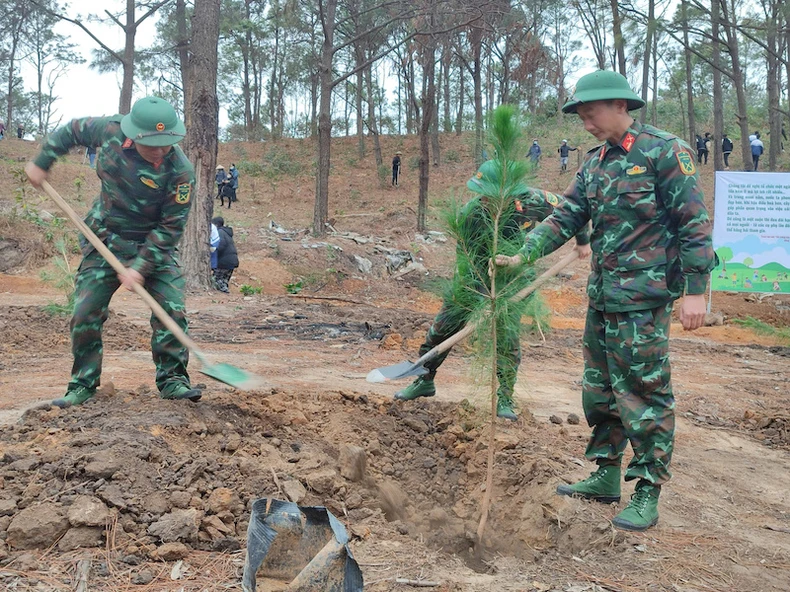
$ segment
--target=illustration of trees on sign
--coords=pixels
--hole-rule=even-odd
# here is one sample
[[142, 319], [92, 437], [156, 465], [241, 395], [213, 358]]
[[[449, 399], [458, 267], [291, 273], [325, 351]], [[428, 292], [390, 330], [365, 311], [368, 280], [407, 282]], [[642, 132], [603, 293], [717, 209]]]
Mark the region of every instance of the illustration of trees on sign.
[[726, 263], [732, 259], [733, 255], [732, 249], [728, 247], [721, 247], [715, 251], [722, 263], [723, 267], [723, 271], [726, 272]]

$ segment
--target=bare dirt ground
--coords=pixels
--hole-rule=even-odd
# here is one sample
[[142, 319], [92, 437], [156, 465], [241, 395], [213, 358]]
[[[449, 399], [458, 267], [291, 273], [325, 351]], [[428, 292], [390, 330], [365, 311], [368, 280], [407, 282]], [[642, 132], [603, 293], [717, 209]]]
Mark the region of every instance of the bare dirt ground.
[[[0, 541], [0, 586], [9, 590], [75, 590], [83, 560], [89, 559], [88, 590], [238, 590], [252, 499], [296, 495], [304, 505], [325, 505], [346, 524], [370, 591], [408, 590], [394, 578], [437, 583], [432, 589], [460, 591], [758, 591], [787, 590], [790, 579], [790, 349], [771, 337], [759, 336], [730, 322], [750, 316], [781, 327], [789, 325], [787, 296], [747, 302], [744, 295], [714, 294], [713, 309], [724, 314], [724, 323], [689, 334], [673, 325], [672, 360], [678, 419], [674, 477], [662, 492], [660, 524], [643, 535], [616, 532], [609, 521], [626, 502], [633, 484], [626, 484], [620, 505], [594, 504], [553, 495], [556, 484], [584, 477], [593, 467], [582, 458], [588, 433], [579, 401], [586, 264], [579, 262], [541, 293], [553, 312], [547, 336], [526, 335], [517, 396], [523, 415], [516, 424], [497, 422], [492, 512], [482, 545], [474, 541], [483, 491], [490, 424], [485, 389], [477, 380], [470, 348], [454, 352], [440, 371], [438, 397], [407, 404], [393, 402], [392, 394], [407, 383], [368, 384], [364, 378], [370, 369], [412, 359], [441, 301], [429, 289], [431, 279], [451, 273], [453, 245], [414, 237], [417, 172], [406, 168], [399, 190], [379, 188], [373, 165], [356, 163], [352, 142], [337, 142], [331, 209], [337, 233], [319, 241], [303, 233], [312, 215], [310, 175], [243, 177], [239, 203], [222, 213], [236, 232], [241, 261], [229, 295], [206, 291], [187, 295], [191, 336], [217, 361], [228, 362], [265, 377], [267, 387], [244, 394], [202, 376], [193, 364], [192, 381], [207, 384], [199, 404], [158, 400], [154, 385], [147, 309], [133, 294], [117, 293], [106, 326], [102, 393], [82, 407], [61, 411], [45, 403], [62, 394], [70, 371], [68, 318], [44, 313], [44, 306], [65, 297], [38, 273], [52, 268], [54, 249], [45, 236], [50, 226], [35, 226], [9, 214], [3, 221], [4, 260], [19, 254], [20, 261], [0, 274]], [[75, 156], [57, 166], [52, 181], [81, 212], [88, 207], [97, 182]], [[436, 206], [462, 187], [472, 168], [465, 143], [447, 138], [462, 160], [436, 169], [433, 201]], [[34, 153], [32, 144], [3, 141], [5, 187], [15, 187], [11, 172]], [[265, 162], [270, 146], [222, 145], [219, 162]], [[399, 276], [386, 271], [386, 249], [409, 250], [427, 269]], [[348, 445], [365, 451], [366, 476], [352, 481], [339, 458]], [[554, 173], [549, 159], [537, 183], [559, 190], [567, 180]], [[415, 154], [416, 139], [392, 138], [385, 149]], [[283, 147], [309, 168], [310, 150], [296, 141]], [[7, 214], [18, 204], [11, 194], [0, 197]], [[355, 255], [373, 262], [370, 273], [360, 272]], [[241, 285], [262, 287], [262, 294], [244, 297]], [[33, 194], [27, 198], [37, 209], [53, 209]], [[284, 285], [302, 281], [300, 294], [288, 294]], [[271, 219], [292, 233], [269, 230]], [[78, 192], [72, 181], [84, 176]]]

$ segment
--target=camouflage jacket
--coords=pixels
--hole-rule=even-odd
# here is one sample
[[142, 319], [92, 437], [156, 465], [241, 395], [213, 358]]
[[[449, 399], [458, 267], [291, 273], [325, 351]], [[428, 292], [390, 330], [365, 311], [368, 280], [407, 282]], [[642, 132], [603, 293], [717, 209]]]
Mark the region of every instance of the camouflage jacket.
[[[533, 188], [528, 188], [527, 192], [517, 196], [514, 202], [514, 209], [503, 217], [504, 223], [500, 230], [500, 236], [507, 241], [518, 239], [523, 242], [525, 236], [540, 222], [549, 216], [559, 204], [565, 200], [564, 196]], [[470, 260], [474, 268], [474, 275], [478, 278], [487, 278], [489, 260], [491, 256], [488, 242], [476, 240], [491, 227], [489, 213], [483, 204], [482, 198], [478, 196], [469, 201], [464, 207], [463, 214], [465, 223], [462, 232], [468, 239], [465, 244], [479, 247], [475, 252], [470, 253]], [[590, 244], [590, 236], [586, 223], [576, 234], [576, 243], [582, 245]]]
[[[59, 156], [65, 155], [74, 145], [100, 147], [96, 169], [101, 182], [101, 191], [84, 221], [123, 263], [146, 276], [159, 266], [171, 265], [177, 244], [183, 232], [189, 211], [195, 179], [194, 168], [178, 146], [174, 147], [156, 167], [142, 158], [135, 148], [134, 143], [123, 134], [120, 127], [121, 116], [76, 119], [49, 135], [34, 163], [47, 171]], [[83, 252], [87, 255], [93, 250], [89, 243], [83, 243]]]
[[653, 308], [687, 294], [704, 294], [715, 260], [711, 235], [711, 222], [704, 203], [692, 152], [686, 144], [671, 134], [634, 121], [618, 145], [607, 143], [589, 152], [563, 204], [530, 234], [521, 252], [529, 262], [555, 250], [592, 219], [592, 268], [587, 289], [591, 306], [600, 311], [621, 312]]

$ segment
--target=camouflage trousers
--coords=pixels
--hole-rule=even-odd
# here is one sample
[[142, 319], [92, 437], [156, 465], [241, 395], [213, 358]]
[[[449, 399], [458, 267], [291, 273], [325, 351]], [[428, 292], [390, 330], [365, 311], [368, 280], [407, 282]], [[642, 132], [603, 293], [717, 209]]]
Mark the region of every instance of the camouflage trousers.
[[[500, 328], [497, 340], [497, 374], [500, 392], [507, 395], [512, 395], [521, 359], [520, 343], [517, 323], [509, 323], [508, 327], [517, 327], [508, 332]], [[451, 302], [445, 301], [440, 311], [435, 318], [419, 351], [420, 356], [424, 355], [434, 347], [464, 328], [472, 313]], [[437, 370], [452, 350], [447, 350], [424, 365], [429, 371], [428, 378], [433, 378]]]
[[215, 268], [212, 270], [217, 290], [225, 293], [229, 293], [229, 283], [232, 275], [235, 269], [223, 269]]
[[[108, 317], [108, 307], [112, 296], [121, 285], [114, 269], [109, 266], [97, 252], [93, 251], [83, 259], [76, 280], [74, 313], [70, 323], [71, 330], [72, 352], [74, 360], [69, 388], [84, 387], [94, 390], [100, 383], [103, 351], [102, 328]], [[179, 382], [189, 385], [189, 377], [187, 371], [188, 351], [152, 313], [150, 320], [152, 330], [151, 347], [156, 370], [156, 385], [161, 390], [169, 382]], [[157, 268], [145, 281], [145, 288], [183, 330], [188, 331], [183, 294], [184, 282], [178, 265]]]
[[586, 451], [586, 457], [602, 466], [619, 464], [629, 440], [635, 454], [625, 473], [625, 480], [643, 479], [658, 485], [670, 480], [669, 466], [673, 449], [675, 419], [674, 412], [675, 404], [671, 385], [668, 343], [672, 302], [653, 309], [609, 314], [589, 307], [583, 340], [585, 368], [583, 378], [583, 405], [587, 421], [593, 430]]

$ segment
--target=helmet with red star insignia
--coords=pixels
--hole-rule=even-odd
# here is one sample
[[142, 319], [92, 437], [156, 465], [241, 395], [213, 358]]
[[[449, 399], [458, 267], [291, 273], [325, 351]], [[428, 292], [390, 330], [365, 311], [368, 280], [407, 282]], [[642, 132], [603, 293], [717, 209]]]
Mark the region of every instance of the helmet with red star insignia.
[[576, 113], [579, 105], [596, 101], [620, 99], [625, 100], [629, 111], [641, 108], [645, 105], [645, 101], [632, 90], [626, 78], [617, 72], [600, 70], [580, 78], [571, 96], [562, 108], [563, 113]]
[[121, 129], [125, 135], [136, 143], [145, 146], [160, 147], [173, 145], [183, 140], [186, 134], [185, 126], [170, 103], [158, 97], [146, 97], [135, 102], [129, 114], [125, 115], [121, 121]]

